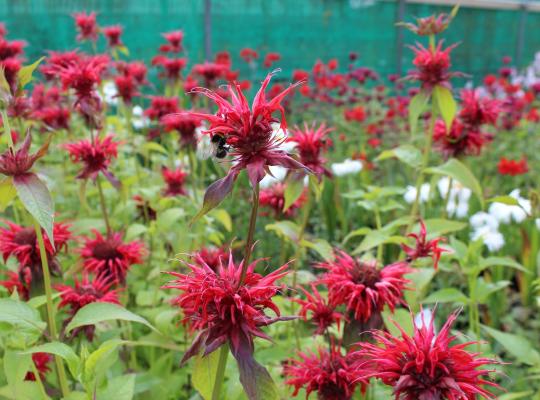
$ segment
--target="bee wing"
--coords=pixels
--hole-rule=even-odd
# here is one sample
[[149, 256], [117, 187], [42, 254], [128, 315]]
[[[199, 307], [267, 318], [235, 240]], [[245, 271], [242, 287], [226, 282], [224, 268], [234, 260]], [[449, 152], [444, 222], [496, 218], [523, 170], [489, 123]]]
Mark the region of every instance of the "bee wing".
[[216, 150], [217, 146], [211, 142], [210, 138], [206, 135], [202, 135], [199, 139], [197, 145], [196, 153], [198, 158], [205, 160], [215, 155]]

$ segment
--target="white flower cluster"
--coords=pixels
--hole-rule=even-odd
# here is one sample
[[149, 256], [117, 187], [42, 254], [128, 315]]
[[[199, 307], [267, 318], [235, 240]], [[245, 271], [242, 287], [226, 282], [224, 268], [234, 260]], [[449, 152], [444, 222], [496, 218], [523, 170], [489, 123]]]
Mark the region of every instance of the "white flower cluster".
[[334, 175], [339, 177], [358, 173], [362, 170], [363, 166], [362, 162], [358, 160], [346, 159], [340, 163], [335, 163], [331, 165], [331, 169]]
[[[500, 224], [520, 223], [524, 221], [531, 212], [531, 205], [530, 201], [520, 196], [520, 189], [515, 189], [508, 195], [517, 200], [519, 205], [512, 205], [496, 202], [489, 207], [488, 212], [479, 212], [470, 217], [470, 223], [473, 230], [471, 237], [472, 241], [481, 239], [487, 247], [489, 251], [493, 252], [499, 250], [504, 246], [505, 242], [504, 236], [500, 233], [499, 228]], [[539, 225], [537, 220], [537, 226]]]

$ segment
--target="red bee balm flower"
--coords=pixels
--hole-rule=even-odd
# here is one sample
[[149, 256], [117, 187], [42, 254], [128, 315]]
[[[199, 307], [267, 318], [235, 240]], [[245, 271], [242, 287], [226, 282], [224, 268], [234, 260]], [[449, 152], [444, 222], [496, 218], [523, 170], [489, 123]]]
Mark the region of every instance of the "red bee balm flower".
[[450, 46], [443, 50], [441, 40], [436, 47], [427, 49], [418, 43], [416, 48], [411, 47], [415, 54], [413, 62], [417, 69], [416, 71], [412, 71], [407, 75], [407, 79], [414, 80], [422, 82], [422, 87], [426, 89], [430, 90], [437, 85], [441, 85], [450, 88], [449, 79], [456, 76], [460, 76], [460, 73], [453, 73], [448, 71], [451, 65], [450, 60], [450, 53], [456, 45]]
[[[41, 353], [32, 353], [32, 360], [39, 374], [41, 380], [45, 380], [45, 374], [51, 371], [51, 369], [48, 364], [53, 360], [52, 354], [46, 353], [39, 352]], [[36, 377], [33, 371], [28, 371], [25, 377], [25, 381], [36, 381]]]
[[314, 123], [309, 127], [306, 122], [303, 129], [296, 128], [291, 131], [291, 135], [288, 141], [296, 143], [296, 148], [299, 153], [301, 163], [312, 170], [317, 175], [325, 175], [330, 177], [332, 174], [324, 165], [326, 161], [322, 156], [322, 153], [326, 151], [332, 144], [332, 141], [327, 136], [334, 129], [330, 128], [327, 128], [324, 123], [317, 127]]
[[[35, 279], [41, 281], [43, 274], [38, 242], [34, 227], [25, 227], [6, 221], [8, 228], [0, 228], [0, 249], [5, 263], [10, 256], [16, 258], [19, 263], [19, 282], [27, 286]], [[60, 267], [56, 259], [56, 255], [62, 250], [67, 248], [67, 244], [72, 236], [69, 229], [69, 225], [61, 223], [54, 223], [53, 228], [54, 248], [45, 232], [43, 232], [45, 248], [51, 272], [58, 274], [60, 273]]]
[[186, 196], [187, 193], [184, 187], [186, 177], [189, 174], [181, 169], [176, 169], [172, 170], [165, 167], [162, 170], [162, 174], [167, 186], [164, 191], [164, 196]]
[[259, 202], [260, 206], [268, 208], [272, 210], [276, 218], [283, 217], [290, 217], [294, 216], [296, 212], [306, 201], [305, 191], [304, 190], [295, 202], [289, 206], [287, 210], [284, 210], [285, 202], [285, 194], [286, 184], [279, 182], [266, 189], [261, 189], [259, 197]]
[[387, 332], [379, 331], [374, 332], [375, 343], [362, 342], [357, 344], [361, 349], [353, 355], [360, 357], [359, 368], [366, 371], [366, 377], [380, 378], [383, 383], [393, 387], [396, 400], [435, 400], [444, 399], [475, 400], [479, 396], [490, 399], [497, 398], [482, 386], [500, 387], [484, 378], [493, 370], [478, 368], [491, 364], [497, 364], [497, 361], [485, 358], [480, 358], [478, 353], [471, 353], [464, 349], [475, 342], [452, 345], [456, 338], [450, 335], [451, 327], [457, 317], [457, 313], [452, 313], [440, 332], [436, 335], [433, 319], [429, 324], [425, 323], [420, 327], [415, 326], [412, 338], [397, 325], [403, 335], [400, 339]]
[[46, 154], [49, 144], [48, 139], [46, 142], [36, 153], [32, 154], [29, 153], [31, 142], [30, 132], [28, 132], [20, 148], [15, 151], [10, 148], [0, 155], [0, 174], [12, 177], [15, 179], [23, 179], [31, 174], [30, 170], [35, 162]]
[[109, 277], [116, 283], [125, 284], [126, 275], [132, 265], [142, 263], [145, 252], [143, 243], [139, 241], [134, 241], [127, 243], [123, 243], [121, 233], [113, 232], [107, 237], [103, 237], [97, 230], [93, 230], [94, 238], [86, 238], [84, 247], [80, 249], [80, 253], [83, 259], [84, 268], [87, 272], [91, 272], [104, 277]]
[[160, 51], [167, 52], [178, 53], [182, 51], [182, 43], [184, 35], [183, 31], [179, 30], [161, 34], [167, 40], [168, 44], [160, 46]]
[[112, 159], [117, 158], [117, 147], [120, 142], [113, 141], [113, 135], [109, 135], [102, 139], [96, 136], [93, 142], [85, 139], [75, 143], [67, 144], [65, 146], [69, 153], [72, 160], [83, 164], [83, 169], [77, 176], [78, 179], [95, 179], [100, 171], [114, 186], [119, 187], [119, 182], [108, 169]]
[[194, 261], [199, 267], [209, 266], [212, 270], [217, 271], [221, 264], [221, 260], [228, 259], [229, 255], [223, 248], [220, 247], [216, 248], [203, 248], [198, 251], [193, 257]]
[[358, 371], [354, 365], [354, 360], [351, 354], [342, 355], [340, 348], [332, 343], [329, 350], [324, 348], [318, 348], [318, 354], [299, 352], [300, 360], [292, 359], [289, 363], [285, 365], [284, 374], [287, 379], [285, 383], [295, 387], [292, 396], [296, 397], [300, 389], [304, 388], [306, 392], [306, 400], [312, 392], [317, 392], [317, 398], [321, 400], [350, 400], [357, 386], [362, 384], [362, 391], [365, 392], [365, 381], [358, 378]]
[[193, 115], [187, 114], [172, 114], [164, 116], [160, 121], [160, 124], [164, 126], [165, 131], [168, 132], [175, 130], [180, 133], [180, 140], [182, 145], [195, 149], [197, 144], [197, 139], [196, 130], [201, 124], [201, 120]]
[[434, 267], [437, 270], [439, 262], [442, 252], [448, 251], [438, 247], [438, 242], [444, 240], [444, 238], [437, 238], [427, 241], [426, 238], [426, 228], [424, 222], [420, 220], [420, 231], [418, 234], [412, 233], [406, 236], [414, 238], [416, 242], [415, 247], [410, 247], [404, 244], [401, 245], [402, 249], [407, 254], [409, 262], [419, 258], [428, 257], [433, 257]]
[[87, 14], [84, 12], [72, 14], [75, 21], [76, 27], [78, 31], [77, 40], [82, 41], [86, 40], [95, 41], [98, 39], [98, 27], [96, 21], [96, 13], [94, 12]]
[[462, 104], [462, 108], [459, 114], [460, 119], [466, 124], [476, 127], [485, 124], [495, 125], [499, 114], [501, 112], [499, 100], [491, 99], [484, 97], [480, 98], [476, 90], [465, 90], [467, 89], [461, 91]]
[[321, 335], [325, 333], [326, 329], [334, 323], [336, 323], [339, 330], [341, 320], [346, 318], [340, 313], [336, 311], [336, 307], [325, 300], [319, 292], [314, 284], [311, 284], [311, 293], [301, 287], [301, 291], [305, 294], [306, 300], [295, 298], [291, 300], [301, 305], [301, 308], [298, 315], [308, 322], [308, 313], [311, 313], [310, 321], [318, 327], [313, 334], [317, 335]]
[[477, 155], [481, 153], [483, 147], [492, 140], [493, 136], [484, 132], [478, 127], [474, 127], [463, 124], [459, 119], [454, 119], [450, 131], [448, 131], [445, 122], [441, 120], [437, 120], [435, 127], [433, 136], [434, 146], [442, 153], [445, 158], [453, 157], [458, 158], [464, 155]]
[[102, 31], [107, 40], [108, 44], [108, 46], [112, 48], [122, 46], [123, 44], [120, 38], [123, 32], [123, 30], [122, 26], [118, 25], [113, 25], [115, 26], [110, 26], [102, 28]]
[[[228, 342], [232, 352], [239, 364], [242, 384], [247, 385], [245, 373], [253, 373], [252, 369], [263, 369], [253, 358], [254, 346], [254, 337], [270, 339], [260, 328], [281, 320], [291, 319], [280, 315], [280, 311], [272, 299], [280, 288], [274, 283], [287, 274], [286, 265], [265, 276], [255, 273], [254, 268], [260, 260], [255, 260], [248, 266], [244, 281], [240, 285], [243, 263], [235, 264], [231, 252], [227, 259], [221, 258], [216, 272], [199, 258], [196, 264], [187, 264], [192, 271], [188, 274], [170, 272], [176, 279], [163, 288], [179, 289], [182, 293], [172, 302], [181, 308], [185, 316], [184, 322], [188, 323], [193, 330], [199, 330], [199, 334], [184, 355], [183, 362], [202, 351], [205, 356]], [[270, 317], [264, 313], [266, 309], [272, 310], [278, 317]]]
[[498, 164], [498, 170], [501, 175], [508, 175], [512, 176], [521, 175], [527, 173], [529, 169], [527, 161], [524, 157], [520, 160], [513, 160], [502, 157]]
[[398, 304], [405, 304], [403, 297], [403, 290], [407, 288], [405, 286], [409, 281], [403, 276], [411, 271], [407, 262], [398, 262], [379, 269], [376, 261], [364, 261], [356, 260], [343, 251], [338, 251], [334, 261], [317, 264], [319, 267], [328, 270], [320, 281], [328, 286], [329, 296], [329, 303], [336, 307], [340, 305], [345, 305], [348, 311], [352, 312], [356, 320], [367, 322], [374, 313], [381, 312], [386, 304], [393, 311]]
[[18, 295], [22, 300], [27, 301], [29, 298], [29, 292], [28, 288], [31, 282], [31, 278], [25, 283], [21, 282], [20, 278], [18, 274], [12, 271], [6, 271], [5, 273], [8, 279], [0, 281], [0, 286], [4, 286], [10, 295], [15, 291], [17, 291]]

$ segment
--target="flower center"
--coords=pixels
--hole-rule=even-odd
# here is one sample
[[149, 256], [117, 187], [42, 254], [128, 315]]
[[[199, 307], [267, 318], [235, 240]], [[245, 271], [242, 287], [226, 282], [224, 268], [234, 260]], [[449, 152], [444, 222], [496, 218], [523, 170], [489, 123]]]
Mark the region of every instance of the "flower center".
[[26, 245], [35, 246], [36, 242], [36, 234], [34, 228], [25, 228], [17, 232], [14, 236], [14, 240], [17, 244], [22, 245]]
[[121, 257], [121, 253], [118, 251], [117, 246], [113, 243], [105, 242], [97, 243], [94, 247], [92, 253], [95, 258], [102, 260], [107, 260], [119, 258]]
[[354, 281], [359, 284], [362, 284], [367, 287], [374, 288], [376, 283], [380, 281], [380, 271], [377, 267], [375, 262], [365, 262], [357, 261], [355, 267], [352, 272], [352, 276]]

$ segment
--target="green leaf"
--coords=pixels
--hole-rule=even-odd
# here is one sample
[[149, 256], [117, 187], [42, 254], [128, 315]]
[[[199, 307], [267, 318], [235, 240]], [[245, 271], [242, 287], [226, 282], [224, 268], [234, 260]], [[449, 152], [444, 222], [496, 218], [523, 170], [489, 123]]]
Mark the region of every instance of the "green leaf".
[[226, 231], [231, 232], [232, 230], [232, 220], [230, 214], [224, 209], [215, 209], [211, 211], [210, 216], [214, 218], [221, 223], [221, 224], [225, 229]]
[[310, 248], [314, 250], [325, 260], [332, 260], [334, 257], [333, 249], [331, 245], [327, 241], [323, 239], [316, 239], [312, 241], [302, 240], [301, 245]]
[[164, 232], [168, 231], [175, 223], [185, 216], [185, 211], [181, 208], [170, 208], [159, 214], [156, 223], [160, 230]]
[[446, 175], [460, 182], [464, 186], [472, 190], [472, 191], [478, 198], [483, 208], [484, 201], [481, 187], [477, 179], [465, 165], [456, 159], [452, 158], [442, 165], [437, 167], [433, 167], [426, 169], [427, 173]]
[[455, 288], [445, 288], [430, 294], [423, 302], [426, 303], [465, 303], [468, 301], [468, 297], [463, 293], [459, 290]]
[[46, 232], [51, 244], [54, 242], [53, 233], [54, 205], [49, 191], [46, 185], [33, 173], [28, 173], [14, 178], [13, 182], [17, 190], [19, 198], [27, 210], [36, 220], [39, 224]]
[[414, 329], [414, 321], [409, 310], [402, 309], [396, 309], [394, 313], [390, 312], [387, 308], [383, 311], [382, 316], [386, 327], [393, 336], [398, 337], [402, 337], [401, 331], [397, 328], [395, 324], [399, 325], [408, 335], [412, 336]]
[[135, 374], [130, 374], [117, 376], [109, 380], [108, 380], [106, 389], [98, 393], [96, 400], [132, 400], [135, 393]]
[[25, 348], [34, 344], [46, 327], [46, 323], [42, 321], [38, 311], [24, 302], [8, 298], [0, 299], [0, 323], [6, 323], [11, 329], [7, 327], [3, 327], [0, 333], [11, 347], [21, 348]]
[[203, 357], [202, 353], [196, 356], [192, 372], [192, 382], [193, 386], [199, 393], [204, 400], [211, 400], [220, 356], [221, 348], [220, 348]]
[[522, 336], [503, 332], [483, 325], [482, 328], [492, 337], [498, 342], [510, 353], [516, 358], [518, 362], [527, 364], [533, 366], [540, 366], [540, 355], [534, 348], [528, 340]]
[[[425, 219], [424, 222], [426, 227], [427, 235], [430, 237], [440, 236], [459, 231], [467, 227], [468, 223], [458, 221], [442, 219], [442, 218]], [[417, 224], [415, 230], [419, 230], [419, 224]]]
[[[125, 342], [119, 339], [112, 339], [101, 344], [99, 348], [91, 353], [84, 362], [84, 380], [87, 384], [90, 383], [93, 389], [92, 381], [93, 383], [96, 379], [96, 375], [105, 373], [106, 372], [103, 365], [115, 355], [115, 352], [118, 347], [125, 343]], [[99, 303], [91, 303], [95, 305]]]
[[126, 241], [130, 241], [143, 234], [147, 232], [148, 231], [148, 227], [144, 225], [136, 223], [131, 225], [130, 225], [126, 232], [125, 239]]
[[101, 302], [95, 302], [87, 305], [80, 309], [74, 316], [66, 328], [66, 332], [69, 332], [76, 328], [87, 325], [94, 325], [103, 321], [116, 320], [122, 320], [140, 323], [145, 325], [156, 332], [156, 329], [144, 318], [129, 311], [123, 307], [117, 304]]
[[146, 141], [140, 148], [140, 153], [141, 153], [146, 156], [152, 151], [160, 153], [168, 157], [168, 153], [166, 149], [161, 145], [155, 142], [151, 141]]
[[66, 360], [69, 369], [71, 373], [74, 377], [77, 377], [80, 362], [79, 358], [72, 348], [63, 343], [59, 342], [52, 342], [36, 346], [35, 346], [23, 352], [22, 354], [31, 354], [40, 352], [53, 354], [58, 356]]
[[390, 243], [399, 244], [405, 242], [405, 238], [401, 236], [393, 236], [390, 232], [383, 230], [373, 230], [366, 235], [363, 240], [355, 250], [354, 248], [353, 254], [358, 254], [369, 250], [381, 244]]
[[27, 373], [31, 368], [31, 364], [32, 360], [30, 354], [23, 354], [9, 350], [5, 350], [3, 357], [3, 363], [5, 378], [7, 380], [8, 386], [7, 390], [5, 391], [8, 398], [19, 400], [31, 400], [32, 398], [25, 387], [24, 379]]
[[533, 391], [524, 391], [522, 392], [505, 393], [497, 397], [498, 399], [499, 400], [509, 400], [528, 399], [532, 399]]
[[438, 85], [436, 85], [433, 90], [433, 97], [440, 113], [442, 117], [445, 122], [447, 130], [450, 130], [451, 126], [457, 110], [457, 106], [455, 101], [451, 92], [448, 88]]
[[520, 205], [517, 199], [511, 196], [496, 196], [496, 197], [489, 199], [488, 202], [493, 202], [502, 203], [508, 205], [516, 206], [520, 206]]
[[265, 228], [266, 231], [274, 231], [279, 236], [283, 238], [288, 238], [292, 242], [297, 242], [299, 238], [300, 231], [300, 227], [291, 221], [278, 221], [271, 224], [266, 225]]
[[18, 75], [18, 80], [20, 88], [24, 88], [26, 85], [32, 81], [32, 77], [33, 73], [35, 70], [45, 57], [41, 57], [31, 65], [23, 66], [19, 71], [17, 75]]
[[3, 212], [15, 197], [16, 197], [17, 193], [15, 186], [13, 184], [12, 178], [6, 177], [0, 181], [0, 212]]
[[394, 157], [398, 159], [404, 163], [414, 168], [419, 168], [422, 164], [422, 155], [420, 150], [415, 147], [411, 145], [403, 145], [393, 149], [384, 151], [375, 159], [378, 160], [383, 160]]
[[409, 123], [411, 134], [414, 134], [416, 131], [417, 123], [418, 119], [425, 109], [430, 97], [429, 93], [421, 90], [412, 98], [409, 104]]
[[488, 257], [479, 261], [479, 265], [483, 271], [486, 268], [493, 266], [500, 266], [509, 267], [521, 271], [525, 273], [530, 274], [530, 272], [519, 263], [511, 258], [505, 257]]
[[284, 201], [283, 212], [287, 211], [296, 201], [302, 194], [304, 190], [303, 178], [298, 178], [297, 176], [291, 175], [291, 178], [287, 180], [286, 186], [284, 194]]

